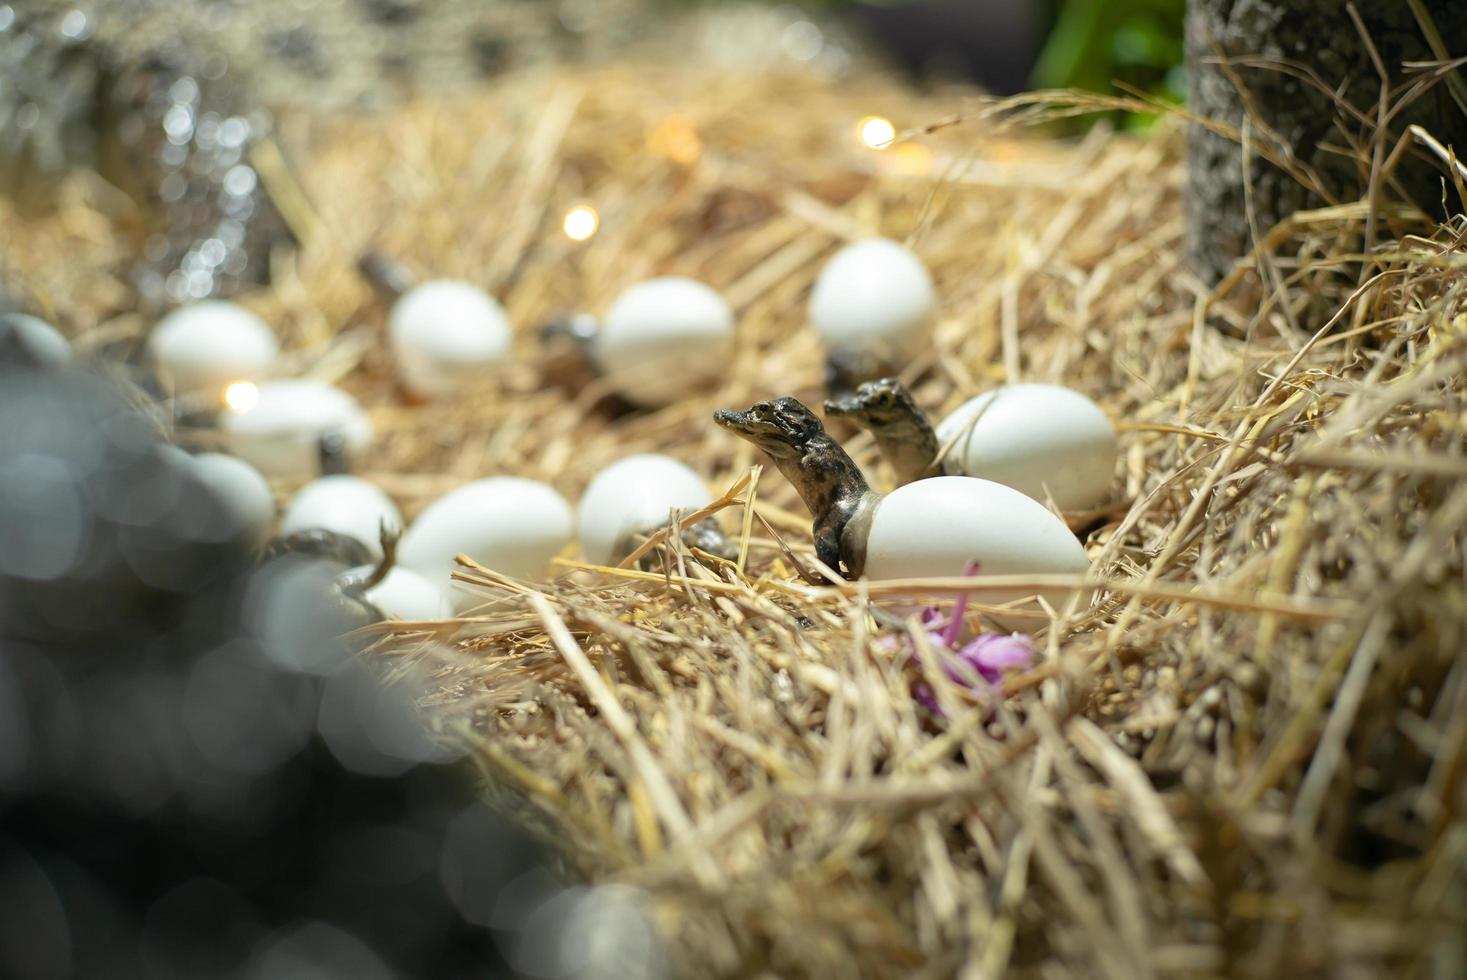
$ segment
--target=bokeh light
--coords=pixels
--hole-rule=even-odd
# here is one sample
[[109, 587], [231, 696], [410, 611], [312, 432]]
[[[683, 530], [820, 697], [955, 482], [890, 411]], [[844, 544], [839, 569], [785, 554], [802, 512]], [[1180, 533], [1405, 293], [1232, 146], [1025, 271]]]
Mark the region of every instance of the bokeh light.
[[259, 400], [259, 389], [254, 383], [246, 381], [239, 381], [228, 385], [224, 392], [224, 400], [230, 409], [237, 412], [248, 412], [256, 406]]
[[934, 155], [931, 149], [921, 144], [909, 142], [895, 144], [887, 156], [890, 162], [890, 170], [901, 175], [915, 177], [923, 177], [931, 174], [934, 164]]
[[647, 136], [649, 151], [686, 166], [696, 163], [702, 152], [702, 143], [694, 123], [686, 116], [674, 114], [668, 116], [658, 123]]
[[585, 241], [592, 237], [599, 228], [599, 216], [593, 207], [586, 205], [578, 205], [567, 212], [563, 222], [563, 228], [565, 235], [574, 241]]
[[890, 145], [897, 133], [892, 122], [885, 117], [872, 115], [863, 117], [858, 124], [858, 136], [861, 142], [868, 147], [875, 149], [882, 149]]

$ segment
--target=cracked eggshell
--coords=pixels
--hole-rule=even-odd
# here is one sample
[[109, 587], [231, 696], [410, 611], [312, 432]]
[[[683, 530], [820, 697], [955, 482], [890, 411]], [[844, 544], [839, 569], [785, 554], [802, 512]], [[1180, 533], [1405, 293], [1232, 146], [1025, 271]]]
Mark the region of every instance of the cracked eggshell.
[[402, 529], [403, 520], [399, 509], [389, 496], [374, 484], [355, 476], [340, 474], [323, 477], [306, 485], [290, 501], [282, 518], [280, 531], [282, 535], [319, 528], [350, 536], [364, 544], [375, 558], [381, 559], [380, 528], [384, 522], [390, 528]]
[[504, 359], [511, 346], [512, 334], [509, 318], [500, 303], [480, 288], [468, 282], [447, 279], [427, 281], [407, 291], [395, 303], [388, 317], [389, 338], [400, 380], [407, 391], [425, 398], [441, 397], [459, 389], [478, 372]]
[[618, 547], [629, 535], [653, 531], [666, 523], [671, 510], [694, 511], [711, 503], [712, 498], [702, 478], [688, 466], [671, 457], [658, 454], [640, 454], [625, 458], [605, 468], [593, 478], [580, 500], [576, 514], [577, 531], [583, 555], [588, 562], [605, 565], [618, 561], [626, 555], [617, 553]]
[[[960, 476], [944, 476], [920, 480], [900, 487], [879, 501], [872, 517], [864, 575], [875, 580], [961, 576], [968, 562], [978, 562], [978, 575], [1057, 574], [1085, 573], [1091, 565], [1084, 549], [1063, 521], [1041, 504], [1018, 491], [992, 481]], [[979, 593], [978, 602], [997, 604], [1023, 598], [1028, 591]], [[1045, 598], [1058, 609], [1063, 607], [1074, 590], [1052, 589], [1044, 592]]]
[[[364, 593], [364, 597], [387, 617], [408, 621], [434, 621], [450, 618], [453, 614], [452, 605], [439, 587], [418, 572], [402, 567], [393, 567], [384, 580]], [[372, 573], [371, 567], [361, 567], [346, 573], [353, 577], [366, 576]]]
[[14, 330], [25, 351], [41, 365], [47, 367], [59, 367], [71, 358], [72, 350], [68, 341], [57, 329], [47, 322], [37, 317], [19, 313], [0, 314], [0, 326], [7, 326]]
[[999, 388], [969, 400], [945, 418], [936, 428], [940, 445], [957, 440], [943, 461], [946, 472], [988, 479], [1016, 489], [1042, 502], [1050, 496], [1061, 510], [1080, 510], [1100, 505], [1110, 498], [1118, 451], [1116, 433], [1109, 419], [1094, 402], [1072, 389], [1050, 384], [1015, 384]]
[[212, 300], [187, 305], [170, 312], [155, 325], [147, 341], [147, 353], [163, 379], [172, 385], [177, 394], [206, 393], [217, 397], [230, 384], [237, 381], [254, 381], [266, 376], [275, 364], [279, 349], [278, 341], [269, 326], [253, 313], [231, 302]]
[[408, 528], [398, 546], [398, 564], [420, 573], [437, 585], [460, 611], [482, 600], [473, 595], [453, 589], [451, 579], [456, 554], [465, 554], [483, 566], [517, 579], [542, 580], [552, 560], [573, 538], [573, 515], [567, 502], [547, 484], [516, 477], [496, 477], [477, 481], [459, 488], [430, 504]]
[[932, 278], [922, 261], [902, 244], [885, 238], [871, 238], [851, 243], [835, 253], [822, 269], [812, 290], [809, 307], [809, 320], [827, 349], [875, 355], [894, 366], [913, 356], [926, 339], [938, 306]]
[[663, 277], [646, 280], [626, 290], [612, 303], [591, 342], [591, 356], [601, 374], [627, 401], [646, 406], [666, 405], [714, 382], [727, 370], [732, 352], [734, 316], [724, 299], [709, 286], [688, 277]]
[[267, 476], [300, 479], [316, 474], [319, 469], [319, 440], [324, 433], [338, 432], [342, 435], [348, 456], [360, 456], [370, 446], [373, 436], [371, 421], [355, 400], [344, 391], [323, 383], [305, 380], [281, 380], [259, 384], [257, 402], [247, 410], [225, 409], [220, 416], [220, 424], [232, 453], [249, 462]]

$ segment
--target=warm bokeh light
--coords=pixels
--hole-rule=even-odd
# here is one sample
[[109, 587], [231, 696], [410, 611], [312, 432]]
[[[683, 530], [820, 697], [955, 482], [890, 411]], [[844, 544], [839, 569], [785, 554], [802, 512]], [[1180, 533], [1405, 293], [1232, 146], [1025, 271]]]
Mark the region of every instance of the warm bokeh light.
[[228, 385], [224, 392], [224, 401], [229, 408], [237, 412], [247, 412], [254, 408], [259, 400], [259, 389], [253, 382], [241, 381]]
[[648, 147], [652, 152], [684, 165], [691, 165], [700, 157], [702, 149], [702, 142], [692, 121], [685, 116], [674, 114], [663, 119], [648, 135]]
[[567, 212], [563, 224], [564, 233], [571, 239], [575, 241], [585, 241], [595, 234], [599, 226], [599, 217], [595, 209], [587, 205], [579, 205]]
[[934, 163], [934, 154], [929, 148], [922, 144], [903, 142], [892, 147], [889, 157], [892, 171], [906, 176], [921, 177], [931, 174]]
[[858, 125], [858, 134], [862, 143], [874, 149], [886, 148], [893, 140], [896, 134], [895, 127], [889, 119], [879, 116], [867, 116], [862, 119]]

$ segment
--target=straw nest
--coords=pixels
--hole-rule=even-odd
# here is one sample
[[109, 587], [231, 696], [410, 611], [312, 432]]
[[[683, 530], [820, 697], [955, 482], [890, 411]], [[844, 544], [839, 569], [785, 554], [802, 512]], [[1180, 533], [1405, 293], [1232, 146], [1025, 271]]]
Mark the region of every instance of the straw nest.
[[[573, 497], [601, 466], [634, 451], [668, 452], [698, 467], [720, 491], [720, 517], [743, 548], [738, 564], [696, 565], [675, 541], [655, 545], [662, 571], [588, 569], [566, 554], [550, 583], [524, 584], [466, 565], [458, 577], [485, 605], [460, 621], [382, 627], [372, 655], [430, 667], [436, 682], [425, 703], [435, 724], [468, 739], [495, 795], [535, 818], [588, 877], [643, 888], [680, 973], [701, 976], [1107, 976], [1434, 973], [1467, 971], [1467, 614], [1461, 532], [1467, 521], [1466, 325], [1460, 219], [1442, 229], [1354, 203], [1301, 215], [1260, 237], [1260, 252], [1219, 288], [1207, 291], [1182, 268], [1181, 126], [1138, 139], [1100, 131], [1067, 143], [1004, 126], [994, 107], [942, 92], [920, 98], [882, 80], [826, 82], [799, 75], [733, 77], [693, 67], [629, 66], [515, 78], [472, 100], [415, 105], [386, 118], [304, 126], [284, 143], [293, 164], [261, 169], [303, 245], [275, 255], [272, 290], [245, 299], [282, 328], [301, 370], [344, 383], [369, 405], [382, 437], [367, 470], [413, 514], [437, 494], [481, 474], [512, 473], [548, 480]], [[1061, 381], [1097, 399], [1122, 433], [1115, 507], [1087, 542], [1100, 588], [1094, 604], [1035, 627], [1040, 664], [982, 700], [885, 642], [869, 601], [894, 589], [947, 602], [965, 585], [981, 608], [985, 580], [811, 587], [792, 562], [811, 556], [808, 520], [790, 487], [746, 445], [709, 424], [712, 410], [782, 393], [817, 398], [821, 355], [804, 322], [804, 299], [821, 262], [844, 241], [874, 232], [909, 241], [931, 266], [944, 302], [933, 345], [904, 375], [934, 412], [1008, 379]], [[563, 309], [601, 310], [624, 285], [660, 272], [696, 275], [723, 291], [739, 315], [738, 349], [722, 386], [664, 410], [617, 414], [597, 389], [554, 386], [534, 340], [537, 322]], [[396, 397], [381, 334], [384, 311], [353, 266], [372, 247], [423, 271], [478, 280], [502, 297], [521, 332], [514, 366], [454, 402], [410, 407]], [[135, 335], [143, 326], [125, 315], [95, 320], [110, 299], [106, 195], [82, 182], [61, 217], [30, 226], [26, 253], [9, 255], [43, 281], [48, 253], [96, 263], [89, 284], [54, 310], [96, 344]], [[888, 114], [911, 139], [879, 153], [853, 139], [863, 114]], [[598, 208], [602, 230], [584, 245], [562, 236], [559, 216], [580, 200]], [[947, 709], [938, 717], [914, 702], [912, 684], [925, 676]], [[869, 439], [847, 445], [881, 479]]]

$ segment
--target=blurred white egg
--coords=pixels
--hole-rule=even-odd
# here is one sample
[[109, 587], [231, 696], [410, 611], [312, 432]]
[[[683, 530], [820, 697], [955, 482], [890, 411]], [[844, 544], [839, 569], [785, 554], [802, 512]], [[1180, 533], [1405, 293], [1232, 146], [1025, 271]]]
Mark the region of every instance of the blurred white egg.
[[918, 257], [901, 244], [886, 238], [871, 238], [851, 243], [835, 253], [820, 272], [810, 297], [809, 320], [828, 350], [870, 355], [891, 366], [898, 366], [916, 353], [924, 343], [937, 308], [936, 294], [929, 272]]
[[195, 475], [211, 489], [237, 524], [226, 533], [230, 536], [237, 533], [252, 544], [258, 544], [266, 538], [275, 519], [274, 497], [267, 482], [260, 472], [248, 463], [229, 455], [220, 453], [202, 453], [190, 457], [189, 461]]
[[944, 460], [945, 472], [980, 477], [1010, 486], [1042, 502], [1050, 496], [1061, 510], [1078, 510], [1100, 505], [1110, 498], [1117, 456], [1117, 440], [1114, 428], [1102, 410], [1094, 402], [1072, 389], [1050, 384], [1014, 384], [972, 398], [946, 417], [936, 428], [940, 446], [956, 440]]
[[612, 303], [591, 343], [591, 357], [604, 377], [627, 401], [646, 406], [665, 405], [709, 385], [728, 370], [732, 349], [734, 318], [731, 310], [720, 294], [701, 282], [687, 277], [663, 277], [646, 280], [627, 289]]
[[388, 319], [389, 337], [399, 377], [407, 391], [423, 397], [440, 397], [459, 389], [478, 372], [504, 358], [513, 340], [509, 320], [501, 304], [474, 284], [457, 280], [431, 280], [409, 290], [395, 302]]
[[[391, 569], [384, 580], [366, 591], [363, 597], [387, 617], [408, 621], [438, 620], [450, 618], [453, 613], [452, 606], [440, 588], [418, 572], [399, 566]], [[347, 573], [356, 579], [371, 574], [372, 568], [362, 567]]]
[[164, 380], [172, 385], [177, 394], [203, 393], [212, 396], [218, 395], [232, 382], [257, 380], [267, 375], [276, 361], [279, 349], [277, 339], [268, 325], [253, 313], [231, 302], [212, 300], [183, 306], [164, 316], [154, 327], [147, 341], [148, 354]]
[[68, 361], [73, 353], [66, 338], [50, 324], [38, 317], [17, 313], [0, 315], [0, 326], [7, 326], [12, 329], [30, 357], [43, 366], [56, 367]]
[[648, 533], [666, 524], [671, 510], [675, 508], [687, 513], [705, 506], [713, 500], [702, 478], [692, 469], [672, 457], [656, 454], [639, 454], [621, 460], [605, 468], [591, 481], [579, 503], [577, 511], [577, 531], [584, 558], [594, 564], [614, 564], [626, 555], [625, 545], [632, 536]]
[[353, 537], [367, 546], [375, 558], [381, 558], [380, 529], [384, 522], [389, 528], [400, 529], [404, 526], [401, 513], [390, 497], [375, 485], [355, 476], [341, 474], [323, 477], [306, 485], [290, 501], [282, 518], [280, 531], [282, 535], [317, 528], [321, 528]]
[[324, 383], [305, 380], [281, 380], [259, 384], [256, 398], [248, 408], [225, 408], [219, 419], [231, 452], [257, 467], [262, 473], [272, 477], [305, 478], [317, 473], [320, 465], [319, 441], [325, 433], [339, 433], [349, 456], [359, 456], [369, 447], [373, 436], [372, 422], [348, 393]]
[[453, 590], [451, 579], [455, 556], [463, 553], [481, 565], [517, 579], [538, 580], [544, 577], [553, 558], [572, 540], [574, 519], [569, 505], [554, 489], [542, 483], [517, 477], [494, 477], [463, 486], [430, 504], [411, 524], [398, 546], [398, 564], [419, 572], [440, 587], [460, 611], [477, 601], [474, 596]]
[[[979, 575], [1056, 574], [1085, 573], [1090, 563], [1081, 544], [1061, 519], [1029, 496], [993, 481], [959, 476], [941, 476], [905, 484], [880, 500], [872, 517], [866, 548], [865, 575], [873, 580], [961, 576], [968, 562], [977, 562]], [[977, 598], [987, 604], [1005, 603], [1032, 594], [1022, 589], [999, 593], [985, 592]], [[1073, 590], [1051, 589], [1042, 594], [1057, 608], [1062, 608]]]

